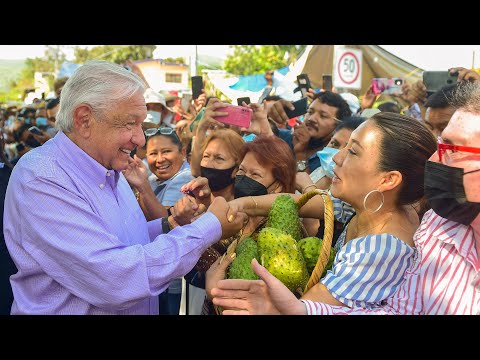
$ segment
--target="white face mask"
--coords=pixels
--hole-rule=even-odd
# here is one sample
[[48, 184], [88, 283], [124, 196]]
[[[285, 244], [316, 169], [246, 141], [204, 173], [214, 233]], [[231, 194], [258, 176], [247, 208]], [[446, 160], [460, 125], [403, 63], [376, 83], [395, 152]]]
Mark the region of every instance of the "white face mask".
[[156, 124], [160, 124], [161, 118], [161, 113], [156, 111], [149, 111], [148, 110], [146, 119], [143, 121], [151, 122]]

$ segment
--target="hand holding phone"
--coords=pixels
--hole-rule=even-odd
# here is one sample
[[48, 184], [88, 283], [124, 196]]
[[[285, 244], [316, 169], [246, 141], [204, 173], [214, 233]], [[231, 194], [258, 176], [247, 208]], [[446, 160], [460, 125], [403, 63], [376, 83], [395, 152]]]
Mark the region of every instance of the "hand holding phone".
[[306, 114], [308, 110], [308, 106], [307, 97], [304, 97], [292, 103], [295, 108], [294, 110], [291, 110], [286, 107], [284, 109], [289, 119]]
[[228, 106], [218, 108], [214, 111], [223, 112], [228, 112], [228, 115], [224, 116], [215, 117], [215, 120], [225, 124], [228, 124], [240, 127], [249, 128], [251, 121], [253, 113], [252, 109], [248, 107], [238, 106], [233, 105], [229, 104]]
[[307, 74], [301, 74], [297, 76], [298, 89], [297, 87], [294, 92], [300, 90], [302, 95], [302, 98], [307, 96], [308, 89], [312, 87], [308, 76]]
[[458, 80], [458, 73], [451, 75], [449, 71], [424, 71], [423, 74], [423, 82], [426, 88], [428, 93], [433, 93], [439, 90], [444, 86], [449, 85], [456, 84]]
[[191, 77], [192, 87], [192, 97], [194, 100], [197, 99], [202, 92], [203, 86], [203, 80], [202, 76], [193, 76]]
[[249, 97], [239, 97], [241, 98], [237, 98], [237, 102], [238, 106], [242, 106], [244, 101], [247, 105], [251, 103], [251, 101]]
[[372, 90], [375, 95], [384, 94], [392, 95], [395, 94], [402, 94], [402, 87], [404, 83], [404, 79], [400, 78], [372, 78]]
[[43, 134], [41, 130], [37, 127], [35, 126], [33, 126], [28, 129], [29, 132], [35, 135], [41, 135]]

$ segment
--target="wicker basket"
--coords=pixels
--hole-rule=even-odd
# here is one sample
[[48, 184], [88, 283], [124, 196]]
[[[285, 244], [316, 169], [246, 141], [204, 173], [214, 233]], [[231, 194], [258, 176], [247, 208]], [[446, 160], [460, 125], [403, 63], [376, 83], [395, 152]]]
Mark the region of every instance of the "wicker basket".
[[321, 250], [315, 267], [311, 275], [303, 292], [304, 294], [313, 286], [318, 283], [321, 276], [328, 262], [333, 238], [334, 228], [334, 224], [333, 203], [328, 193], [323, 190], [316, 189], [302, 195], [298, 201], [298, 205], [299, 209], [309, 201], [313, 196], [319, 195], [322, 197], [324, 204], [324, 235]]
[[[329, 259], [332, 241], [333, 239], [334, 225], [333, 204], [329, 195], [326, 191], [322, 190], [316, 189], [302, 195], [297, 202], [298, 207], [299, 209], [305, 205], [310, 199], [317, 195], [322, 197], [324, 204], [324, 227], [325, 225], [322, 247], [315, 267], [311, 275], [303, 292], [304, 295], [311, 287], [317, 284], [322, 274]], [[252, 235], [251, 233], [244, 233], [241, 237], [230, 244], [224, 256], [230, 256], [236, 249], [239, 244], [248, 237]], [[303, 237], [307, 237], [308, 235], [302, 224], [301, 228]]]

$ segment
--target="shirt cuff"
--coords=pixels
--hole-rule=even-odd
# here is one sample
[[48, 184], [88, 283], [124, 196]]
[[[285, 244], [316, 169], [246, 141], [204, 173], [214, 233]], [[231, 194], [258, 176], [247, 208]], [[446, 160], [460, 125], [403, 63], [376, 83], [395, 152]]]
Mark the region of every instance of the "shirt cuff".
[[147, 222], [148, 229], [150, 240], [151, 241], [155, 240], [155, 238], [159, 235], [163, 233], [162, 228], [162, 219], [160, 218], [158, 219], [157, 219]]
[[198, 234], [203, 234], [204, 239], [206, 239], [209, 245], [209, 246], [217, 242], [221, 239], [222, 233], [222, 229], [221, 224], [217, 217], [211, 212], [207, 211], [201, 216], [190, 224], [198, 229]]
[[311, 300], [300, 300], [305, 304], [307, 311], [307, 315], [332, 315], [332, 311], [328, 311], [328, 309], [327, 305], [322, 303], [310, 301]]

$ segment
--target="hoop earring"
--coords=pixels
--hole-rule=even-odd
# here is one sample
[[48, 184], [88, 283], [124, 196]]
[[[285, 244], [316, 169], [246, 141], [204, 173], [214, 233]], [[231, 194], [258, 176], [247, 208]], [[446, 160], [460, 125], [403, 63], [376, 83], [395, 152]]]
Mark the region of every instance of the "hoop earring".
[[[384, 203], [384, 196], [382, 192], [376, 189], [375, 189], [367, 193], [367, 194], [364, 198], [363, 205], [365, 210], [369, 212], [374, 213], [378, 212], [382, 207]], [[382, 198], [381, 203], [374, 211], [367, 209], [366, 202], [369, 196], [374, 192], [378, 192], [380, 193]]]

